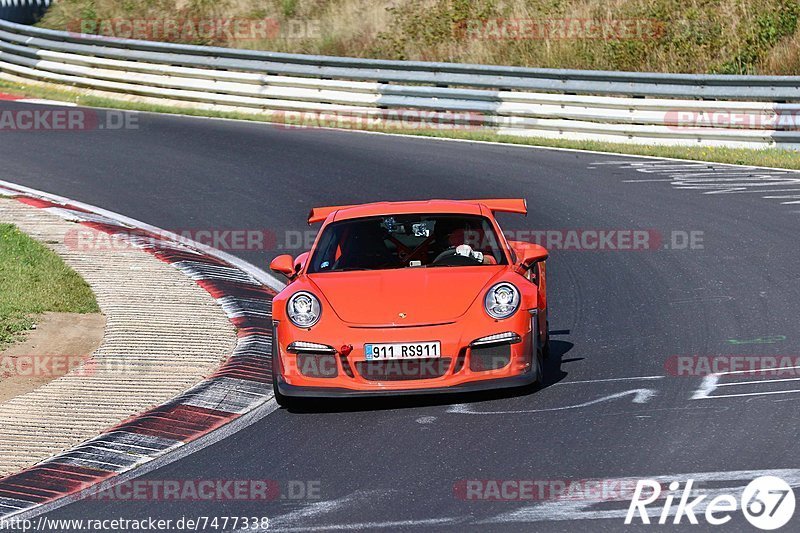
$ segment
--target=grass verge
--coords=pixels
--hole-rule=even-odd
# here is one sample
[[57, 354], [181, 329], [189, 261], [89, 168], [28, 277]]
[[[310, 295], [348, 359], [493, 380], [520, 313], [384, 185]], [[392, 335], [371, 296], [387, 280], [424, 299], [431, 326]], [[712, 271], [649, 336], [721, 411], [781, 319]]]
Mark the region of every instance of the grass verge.
[[45, 246], [29, 237], [10, 224], [0, 224], [0, 349], [18, 339], [21, 333], [30, 329], [34, 323], [38, 314], [51, 311], [56, 312], [89, 313], [100, 312], [93, 293], [86, 282], [54, 253]]
[[[796, 0], [151, 0], [129, 1], [93, 0], [61, 0], [54, 2], [38, 25], [53, 29], [97, 33], [101, 35], [286, 52], [398, 59], [408, 59], [558, 68], [737, 74], [796, 74], [800, 68], [800, 3]], [[246, 28], [248, 20], [270, 21], [270, 32], [219, 31], [213, 21], [230, 17]], [[207, 21], [213, 24], [188, 23], [192, 21]]]
[[[503, 135], [487, 131], [452, 130], [381, 129], [380, 133], [390, 133], [466, 140], [495, 142], [519, 145], [597, 151], [625, 155], [638, 155], [743, 165], [793, 169], [800, 170], [800, 152], [775, 148], [759, 149], [712, 147], [639, 145], [587, 140], [581, 141]], [[42, 86], [28, 86], [0, 80], [0, 92], [29, 97], [41, 98], [76, 103], [84, 106], [138, 111], [266, 122], [271, 122], [268, 114], [216, 111], [159, 105], [86, 95], [79, 92]], [[365, 128], [364, 131], [376, 131]]]

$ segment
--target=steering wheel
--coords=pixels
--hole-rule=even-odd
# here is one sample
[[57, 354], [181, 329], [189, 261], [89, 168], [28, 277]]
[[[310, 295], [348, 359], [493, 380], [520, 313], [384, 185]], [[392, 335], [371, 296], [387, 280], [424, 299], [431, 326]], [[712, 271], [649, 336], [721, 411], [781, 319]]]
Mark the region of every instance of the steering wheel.
[[482, 264], [482, 262], [472, 256], [464, 256], [456, 253], [456, 247], [452, 247], [438, 254], [431, 262], [430, 265], [441, 266], [472, 266]]

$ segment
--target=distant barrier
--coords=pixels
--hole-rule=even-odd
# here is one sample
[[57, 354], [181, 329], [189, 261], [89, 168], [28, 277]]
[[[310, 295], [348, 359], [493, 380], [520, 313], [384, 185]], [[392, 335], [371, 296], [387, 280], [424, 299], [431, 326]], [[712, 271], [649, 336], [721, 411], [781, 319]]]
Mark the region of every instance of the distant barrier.
[[541, 69], [445, 63], [396, 61], [290, 54], [120, 39], [48, 30], [0, 20], [0, 76], [84, 88], [112, 96], [135, 96], [146, 102], [267, 114], [291, 127], [326, 125], [380, 127], [385, 126], [486, 129], [510, 135], [648, 144], [800, 148], [800, 77], [697, 75]]

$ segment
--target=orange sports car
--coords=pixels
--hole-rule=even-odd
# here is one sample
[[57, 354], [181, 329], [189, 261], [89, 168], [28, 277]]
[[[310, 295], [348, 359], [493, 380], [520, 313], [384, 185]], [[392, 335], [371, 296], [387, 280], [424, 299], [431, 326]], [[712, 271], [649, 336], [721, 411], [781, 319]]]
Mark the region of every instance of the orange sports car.
[[527, 385], [542, 380], [544, 358], [548, 352], [545, 260], [549, 252], [535, 243], [507, 241], [493, 214], [500, 212], [528, 214], [525, 199], [396, 201], [311, 209], [308, 224], [323, 222], [311, 250], [295, 258], [284, 254], [272, 260], [271, 269], [288, 277], [291, 283], [273, 299], [273, 385], [276, 399], [282, 406], [295, 397], [364, 396], [391, 394], [456, 392]]

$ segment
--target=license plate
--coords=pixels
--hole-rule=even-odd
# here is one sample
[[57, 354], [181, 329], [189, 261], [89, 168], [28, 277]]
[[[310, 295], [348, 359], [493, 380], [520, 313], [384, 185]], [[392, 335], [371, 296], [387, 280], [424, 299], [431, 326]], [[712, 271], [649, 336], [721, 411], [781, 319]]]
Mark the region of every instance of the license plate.
[[365, 358], [370, 361], [381, 360], [406, 359], [437, 358], [441, 357], [440, 341], [433, 342], [399, 343], [365, 344]]

